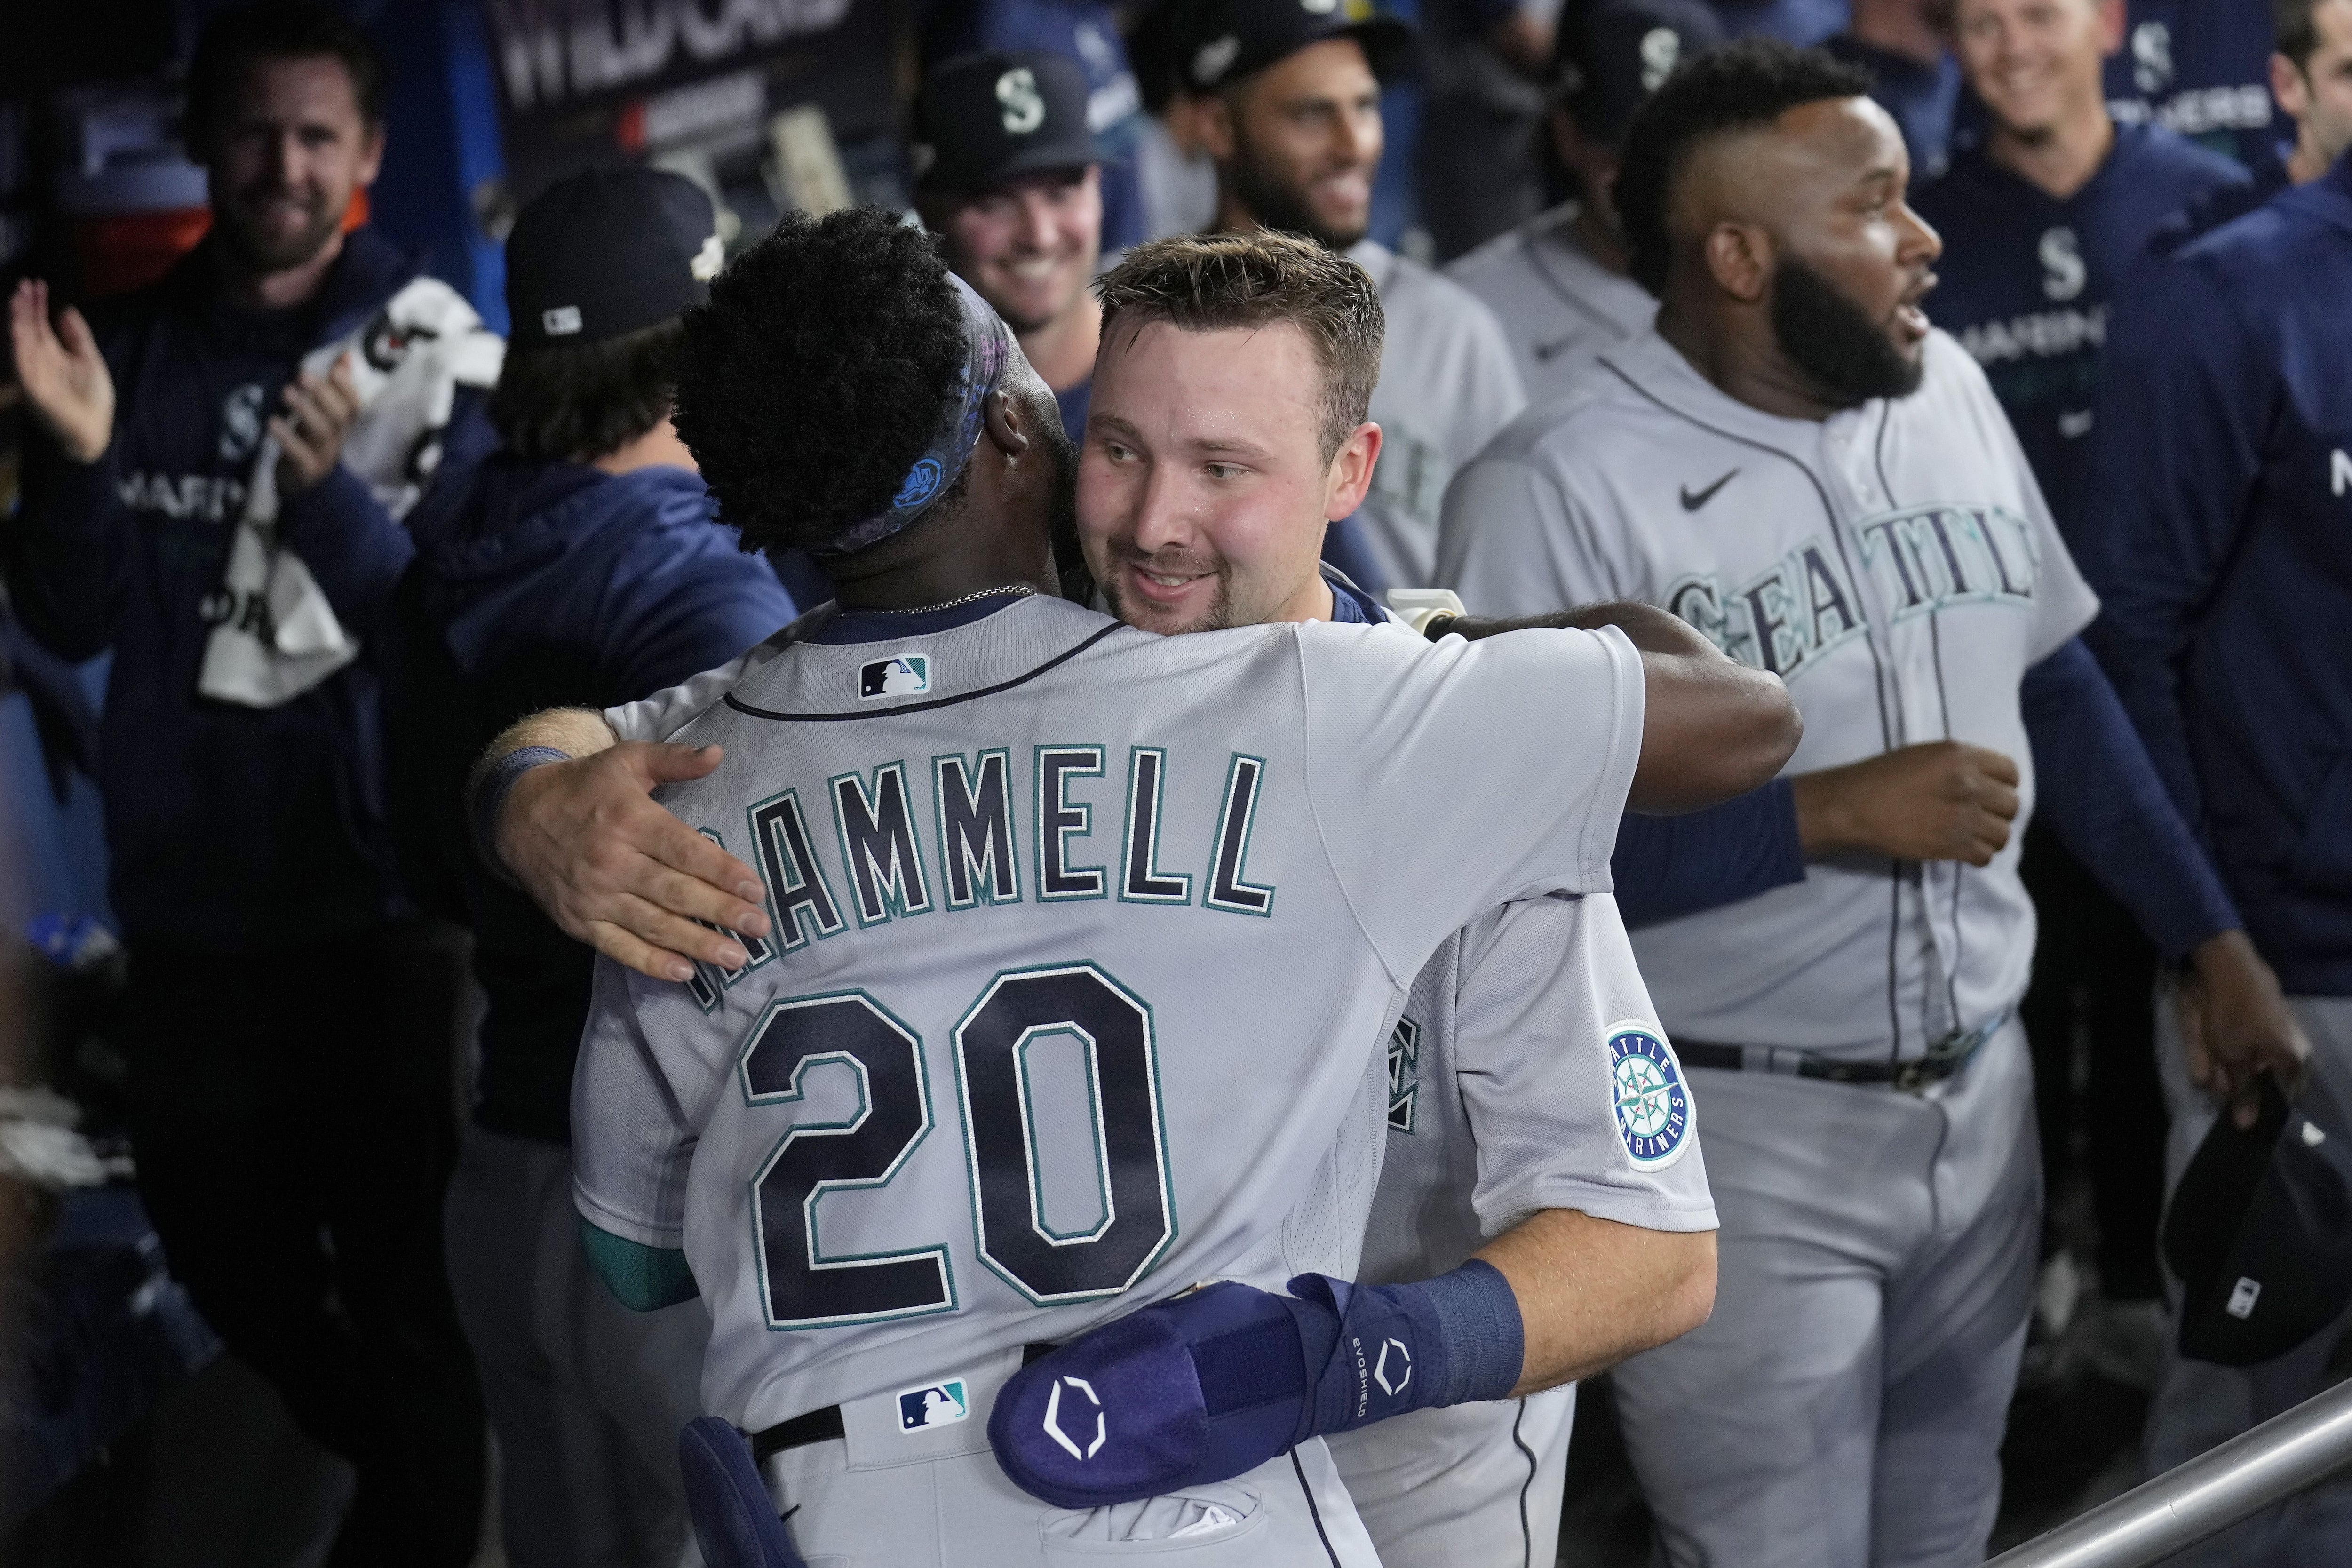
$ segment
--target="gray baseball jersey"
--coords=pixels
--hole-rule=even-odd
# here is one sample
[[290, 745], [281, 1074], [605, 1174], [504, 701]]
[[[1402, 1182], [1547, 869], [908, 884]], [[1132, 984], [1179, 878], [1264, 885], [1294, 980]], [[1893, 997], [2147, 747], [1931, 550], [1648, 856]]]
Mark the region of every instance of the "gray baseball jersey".
[[590, 1224], [645, 1246], [684, 1248], [714, 1319], [705, 1407], [753, 1429], [829, 1404], [930, 1387], [1024, 1342], [1062, 1339], [1208, 1277], [1276, 1287], [1301, 1269], [1352, 1275], [1378, 1166], [1387, 1033], [1412, 976], [1472, 916], [1524, 896], [1606, 890], [1609, 852], [1640, 745], [1641, 664], [1622, 636], [1573, 634], [1431, 645], [1377, 628], [1306, 624], [1156, 638], [1063, 602], [1029, 597], [948, 629], [894, 636], [871, 614], [753, 651], [711, 700], [712, 679], [621, 727], [728, 751], [713, 776], [662, 792], [672, 811], [751, 858], [767, 885], [774, 931], [740, 973], [670, 984], [604, 966], [574, 1085], [575, 1200]]
[[1530, 402], [1540, 405], [1570, 389], [1578, 358], [1637, 335], [1653, 323], [1657, 301], [1631, 279], [1602, 268], [1579, 242], [1572, 227], [1579, 207], [1571, 202], [1554, 208], [1463, 255], [1443, 270], [1487, 305], [1500, 321]]
[[1369, 416], [1382, 427], [1383, 446], [1370, 493], [1359, 512], [1369, 544], [1389, 585], [1422, 584], [1432, 581], [1444, 496], [1453, 475], [1525, 406], [1527, 399], [1502, 328], [1490, 310], [1461, 286], [1367, 239], [1347, 252], [1375, 279], [1387, 325], [1380, 378], [1371, 398]]
[[[1612, 897], [1526, 900], [1486, 914], [1449, 940], [1417, 978], [1388, 1043], [1388, 1143], [1360, 1272], [1370, 1282], [1426, 1279], [1456, 1267], [1486, 1240], [1540, 1209], [1567, 1208], [1653, 1230], [1703, 1230], [1716, 1226], [1690, 1090], [1658, 1026]], [[1555, 1554], [1573, 1391], [1565, 1388], [1528, 1398], [1412, 1414], [1328, 1439], [1334, 1458], [1387, 1568], [1439, 1568], [1449, 1563], [1550, 1564]]]
[[1514, 425], [1457, 481], [1449, 497], [1441, 575], [1477, 612], [1518, 613], [1600, 599], [1641, 599], [1672, 610], [1738, 660], [1782, 676], [1806, 721], [1791, 773], [1837, 766], [1914, 742], [1950, 738], [1991, 748], [2018, 761], [2021, 810], [2010, 844], [1987, 868], [1850, 858], [1814, 864], [1805, 879], [1742, 902], [1646, 927], [1633, 942], [1666, 1026], [1678, 1038], [1794, 1047], [1861, 1058], [1916, 1055], [1930, 1042], [1995, 1021], [2024, 991], [2033, 946], [2033, 910], [2016, 872], [2035, 784], [2017, 695], [2021, 674], [2086, 625], [2097, 606], [2063, 545], [2007, 421], [1973, 360], [1944, 333], [1930, 335], [1922, 389], [1813, 422], [1774, 417], [1723, 395], [1654, 331], [1599, 355], [1570, 397]]
[[1628, 1362], [1614, 1374], [1627, 1444], [1674, 1568], [1733, 1560], [1775, 1568], [1980, 1562], [1998, 1501], [1998, 1446], [2027, 1320], [2039, 1184], [2028, 1066], [2011, 1009], [2026, 982], [2035, 928], [2015, 865], [2034, 782], [2018, 699], [2023, 670], [2063, 645], [2095, 611], [1982, 372], [1947, 335], [1930, 335], [1920, 390], [1813, 422], [1776, 418], [1720, 393], [1654, 331], [1594, 357], [1567, 396], [1503, 435], [1449, 494], [1441, 572], [1474, 608], [1503, 613], [1598, 598], [1640, 598], [1672, 609], [1736, 658], [1782, 676], [1806, 720], [1793, 773], [1835, 766], [1923, 740], [1967, 740], [2016, 758], [2022, 776], [2017, 836], [1988, 868], [1844, 857], [1813, 863], [1802, 883], [1637, 932], [1633, 944], [1666, 1025], [1685, 1042], [1791, 1047], [1856, 1060], [1919, 1056], [1933, 1042], [1984, 1041], [1961, 1072], [1919, 1093], [1819, 1082], [1767, 1072], [1696, 1071], [1709, 1105], [1710, 1174], [1724, 1214], [1716, 1313], [1702, 1330]]

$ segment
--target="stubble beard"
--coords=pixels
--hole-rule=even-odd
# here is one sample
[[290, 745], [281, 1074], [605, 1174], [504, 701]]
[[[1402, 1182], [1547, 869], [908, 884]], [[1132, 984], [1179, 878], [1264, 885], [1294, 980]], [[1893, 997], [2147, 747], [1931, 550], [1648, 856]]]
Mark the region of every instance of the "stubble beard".
[[1265, 228], [1305, 235], [1331, 250], [1344, 252], [1363, 239], [1368, 230], [1360, 226], [1350, 232], [1333, 229], [1317, 217], [1298, 189], [1285, 184], [1264, 162], [1245, 137], [1235, 135], [1235, 155], [1226, 173], [1239, 203]]

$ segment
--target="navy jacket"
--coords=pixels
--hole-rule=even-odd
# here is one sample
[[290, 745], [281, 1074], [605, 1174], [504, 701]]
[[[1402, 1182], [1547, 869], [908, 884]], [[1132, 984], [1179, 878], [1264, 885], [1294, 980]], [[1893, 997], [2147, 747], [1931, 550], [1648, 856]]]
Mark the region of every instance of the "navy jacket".
[[566, 1142], [572, 1062], [590, 1002], [593, 952], [566, 937], [518, 891], [490, 878], [471, 856], [459, 796], [474, 756], [515, 719], [556, 705], [600, 709], [635, 700], [730, 661], [794, 618], [794, 605], [765, 558], [741, 552], [734, 531], [720, 524], [699, 477], [686, 469], [656, 466], [613, 477], [578, 464], [527, 462], [501, 454], [482, 464], [466, 486], [441, 488], [411, 515], [419, 555], [398, 592], [390, 720], [403, 863], [422, 897], [476, 929], [475, 971], [487, 994], [475, 1120], [496, 1131]]
[[2092, 638], [2175, 799], [2209, 837], [2253, 939], [2292, 993], [2352, 995], [2352, 164], [2341, 162], [2329, 174], [2188, 245], [2118, 311], [2100, 409], [2094, 487], [2078, 559], [2105, 605]]
[[1926, 308], [1978, 360], [2011, 421], [2063, 535], [2073, 543], [2083, 508], [2089, 443], [2110, 306], [2158, 227], [2189, 204], [2248, 179], [2232, 163], [2158, 128], [2123, 126], [2107, 160], [2079, 192], [2061, 202], [1990, 161], [1980, 145], [1956, 151], [1947, 174], [1916, 194], [1912, 204], [1944, 237], [1939, 282]]
[[2105, 61], [2103, 83], [2110, 112], [2121, 124], [2151, 123], [2167, 128], [2253, 168], [2292, 125], [2276, 109], [2268, 88], [2268, 63], [2275, 39], [2271, 6], [2257, 0], [2128, 0], [2125, 47]]
[[[40, 435], [28, 437], [23, 505], [4, 545], [7, 580], [24, 626], [53, 652], [76, 660], [113, 649], [100, 752], [114, 906], [131, 940], [159, 938], [223, 950], [252, 950], [359, 930], [401, 910], [383, 798], [378, 680], [371, 650], [394, 584], [413, 552], [408, 535], [345, 468], [282, 506], [283, 532], [368, 654], [312, 690], [272, 710], [253, 710], [198, 698], [196, 681], [261, 429], [306, 351], [358, 328], [421, 269], [418, 261], [366, 227], [350, 234], [318, 297], [302, 308], [269, 312], [238, 310], [219, 297], [209, 241], [155, 284], [89, 312], [118, 394], [114, 437], [97, 464], [71, 464]], [[463, 391], [444, 447], [443, 473], [462, 468], [489, 444], [479, 395]]]

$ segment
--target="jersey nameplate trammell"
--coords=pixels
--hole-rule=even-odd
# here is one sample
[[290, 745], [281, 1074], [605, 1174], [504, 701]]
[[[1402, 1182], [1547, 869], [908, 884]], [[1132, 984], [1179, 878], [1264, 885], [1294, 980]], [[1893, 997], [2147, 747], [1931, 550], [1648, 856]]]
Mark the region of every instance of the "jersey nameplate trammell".
[[890, 1395], [897, 1440], [953, 1426], [994, 1356], [1075, 1333], [1206, 1278], [1276, 1287], [1302, 1270], [1352, 1276], [1386, 1131], [1389, 1033], [1406, 986], [1453, 931], [1514, 898], [1606, 889], [1609, 848], [1640, 746], [1641, 663], [1619, 634], [1556, 634], [1435, 645], [1379, 627], [1309, 625], [1157, 637], [1042, 597], [971, 605], [944, 622], [856, 612], [767, 644], [736, 666], [612, 717], [622, 734], [725, 746], [716, 772], [660, 792], [663, 805], [754, 867], [773, 923], [742, 969], [672, 984], [604, 966], [574, 1085], [574, 1199], [590, 1225], [641, 1247], [681, 1248], [713, 1316], [704, 1406], [751, 1430], [825, 1405]]

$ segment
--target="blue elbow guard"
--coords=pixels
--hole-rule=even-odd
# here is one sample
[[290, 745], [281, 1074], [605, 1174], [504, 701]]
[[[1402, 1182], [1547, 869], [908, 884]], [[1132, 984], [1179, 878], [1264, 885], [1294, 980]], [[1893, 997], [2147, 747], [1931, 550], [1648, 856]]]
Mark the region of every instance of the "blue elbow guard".
[[1225, 1281], [1150, 1306], [1092, 1331], [1022, 1370], [1002, 1390], [990, 1417], [990, 1438], [1006, 1475], [1029, 1493], [1063, 1508], [1087, 1508], [1139, 1500], [1244, 1474], [1313, 1436], [1345, 1431], [1420, 1408], [1505, 1397], [1520, 1376], [1524, 1333], [1514, 1294], [1497, 1269], [1475, 1259], [1439, 1279], [1411, 1285], [1366, 1288], [1311, 1274], [1291, 1279], [1287, 1297]]

